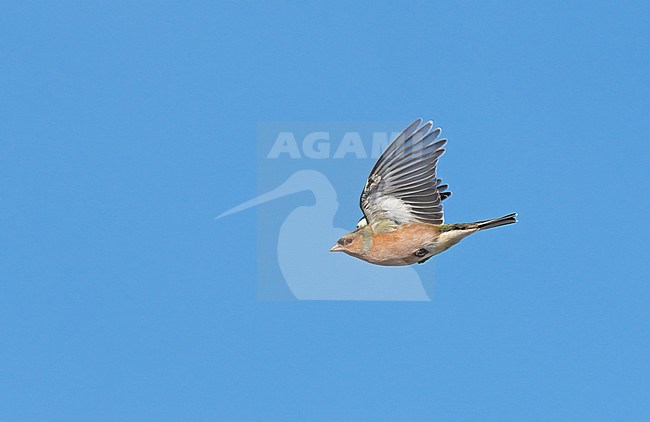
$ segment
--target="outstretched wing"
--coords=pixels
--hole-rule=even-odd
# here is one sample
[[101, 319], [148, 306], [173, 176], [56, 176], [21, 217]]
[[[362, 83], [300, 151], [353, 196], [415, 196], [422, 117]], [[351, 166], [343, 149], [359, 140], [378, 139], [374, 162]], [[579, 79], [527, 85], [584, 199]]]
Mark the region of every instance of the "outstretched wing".
[[436, 140], [442, 131], [439, 127], [434, 129], [431, 121], [422, 124], [422, 119], [418, 119], [401, 132], [392, 143], [388, 146], [375, 165], [368, 178], [360, 199], [360, 205], [367, 222], [371, 224], [379, 220], [389, 220], [396, 223], [413, 222], [423, 222], [433, 224], [443, 224], [442, 200], [452, 194], [446, 191], [448, 185], [441, 185], [441, 180], [436, 177], [436, 168], [438, 160], [445, 150], [446, 139]]

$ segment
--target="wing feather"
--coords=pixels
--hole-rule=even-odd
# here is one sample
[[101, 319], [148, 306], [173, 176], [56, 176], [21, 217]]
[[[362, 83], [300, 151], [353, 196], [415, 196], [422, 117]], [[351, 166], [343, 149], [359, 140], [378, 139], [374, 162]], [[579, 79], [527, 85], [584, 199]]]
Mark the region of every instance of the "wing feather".
[[422, 222], [434, 224], [442, 224], [444, 219], [442, 201], [451, 195], [446, 184], [441, 184], [442, 180], [436, 177], [438, 159], [445, 153], [446, 139], [438, 139], [441, 133], [441, 128], [434, 128], [431, 121], [423, 122], [421, 118], [406, 127], [385, 150], [371, 171], [360, 199], [360, 205], [365, 217], [365, 222], [360, 220], [360, 224], [372, 223], [382, 220], [389, 220], [398, 224], [405, 222]]

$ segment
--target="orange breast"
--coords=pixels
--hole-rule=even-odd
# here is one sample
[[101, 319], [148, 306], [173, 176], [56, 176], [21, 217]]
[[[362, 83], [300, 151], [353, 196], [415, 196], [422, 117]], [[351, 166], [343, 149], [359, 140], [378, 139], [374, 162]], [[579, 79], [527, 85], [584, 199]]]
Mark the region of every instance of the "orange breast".
[[415, 256], [414, 252], [421, 248], [426, 244], [433, 242], [439, 235], [439, 230], [437, 226], [424, 223], [406, 223], [399, 226], [396, 230], [388, 232], [378, 233], [372, 235], [372, 244], [368, 254], [368, 260], [374, 263], [385, 265], [409, 265], [421, 259]]

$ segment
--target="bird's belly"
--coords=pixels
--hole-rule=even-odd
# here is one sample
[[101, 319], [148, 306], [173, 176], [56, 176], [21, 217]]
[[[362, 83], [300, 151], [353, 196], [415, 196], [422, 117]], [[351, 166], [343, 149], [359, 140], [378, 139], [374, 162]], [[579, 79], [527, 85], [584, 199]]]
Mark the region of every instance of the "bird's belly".
[[423, 245], [432, 243], [438, 235], [438, 228], [433, 225], [422, 223], [411, 223], [405, 224], [392, 231], [380, 233], [373, 235], [370, 249], [364, 258], [367, 261], [378, 265], [393, 266], [400, 266], [413, 264], [425, 258], [419, 257], [414, 253], [423, 248]]
[[381, 233], [373, 236], [371, 247], [368, 254], [363, 258], [367, 261], [378, 265], [393, 266], [412, 265], [445, 251], [476, 230], [453, 231], [440, 233], [436, 226], [420, 223], [414, 227], [399, 228], [393, 232]]

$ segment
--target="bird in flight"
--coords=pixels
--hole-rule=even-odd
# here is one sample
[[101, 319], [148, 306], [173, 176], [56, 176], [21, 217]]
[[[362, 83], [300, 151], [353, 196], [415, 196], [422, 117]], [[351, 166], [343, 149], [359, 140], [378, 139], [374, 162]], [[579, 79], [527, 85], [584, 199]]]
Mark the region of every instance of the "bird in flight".
[[360, 198], [360, 206], [364, 215], [359, 222], [356, 230], [344, 236], [331, 248], [332, 252], [341, 252], [373, 264], [388, 266], [401, 266], [422, 263], [453, 246], [469, 235], [481, 230], [516, 223], [517, 213], [512, 213], [501, 217], [472, 223], [444, 224], [442, 201], [451, 195], [447, 185], [435, 176], [438, 159], [444, 154], [447, 139], [438, 139], [442, 129], [433, 127], [432, 120], [422, 124], [422, 119], [418, 119], [403, 130], [385, 150], [371, 171]]

